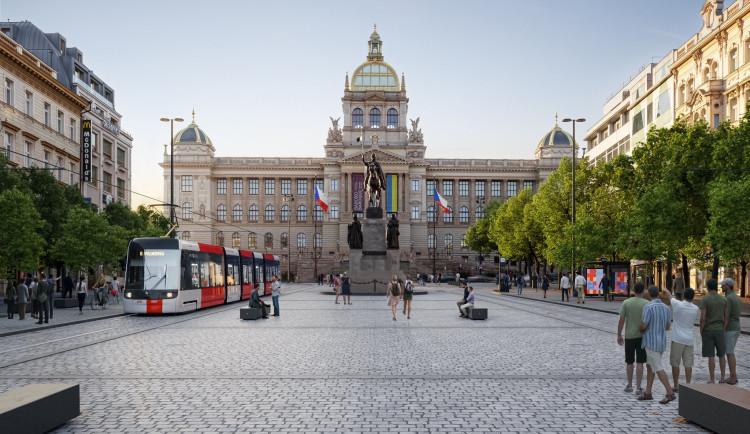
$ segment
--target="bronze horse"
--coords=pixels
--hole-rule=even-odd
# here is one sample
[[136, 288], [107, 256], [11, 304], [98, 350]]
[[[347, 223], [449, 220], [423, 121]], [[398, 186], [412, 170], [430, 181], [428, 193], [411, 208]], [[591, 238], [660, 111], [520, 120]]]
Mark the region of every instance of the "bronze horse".
[[362, 158], [364, 164], [367, 168], [364, 186], [364, 190], [367, 195], [368, 207], [379, 207], [380, 205], [381, 191], [386, 188], [386, 181], [380, 165], [376, 160], [375, 153], [372, 153], [370, 162], [366, 161], [363, 153]]

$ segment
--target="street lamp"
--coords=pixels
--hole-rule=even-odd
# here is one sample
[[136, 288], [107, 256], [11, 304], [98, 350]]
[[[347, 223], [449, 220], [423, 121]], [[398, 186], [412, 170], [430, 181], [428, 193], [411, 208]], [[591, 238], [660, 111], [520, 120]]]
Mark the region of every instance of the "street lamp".
[[[576, 123], [578, 123], [587, 121], [583, 118], [575, 119], [568, 118], [564, 118], [561, 122], [572, 122], [573, 155], [572, 174], [572, 222], [574, 226], [576, 220], [575, 215], [575, 175], [577, 152], [575, 136], [575, 129]], [[572, 242], [573, 246], [572, 253], [572, 262], [571, 275], [575, 267], [575, 227], [573, 230], [573, 238]]]
[[[183, 118], [161, 118], [160, 120], [163, 122], [170, 122], [170, 222], [173, 228], [174, 226], [174, 137], [173, 126], [174, 122], [183, 122]], [[174, 237], [174, 232], [171, 232], [171, 237]]]
[[287, 268], [287, 274], [288, 282], [291, 283], [290, 265], [291, 263], [291, 220], [294, 197], [292, 194], [283, 194], [283, 201], [288, 203], [289, 210], [287, 218], [288, 222], [287, 245], [288, 249]]

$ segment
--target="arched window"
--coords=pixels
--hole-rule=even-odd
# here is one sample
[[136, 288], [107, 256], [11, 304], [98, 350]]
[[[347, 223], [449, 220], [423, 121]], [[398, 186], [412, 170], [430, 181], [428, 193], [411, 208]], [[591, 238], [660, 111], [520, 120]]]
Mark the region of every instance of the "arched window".
[[253, 233], [249, 233], [251, 234], [248, 234], [248, 248], [256, 248], [257, 246], [257, 234]]
[[712, 65], [712, 74], [711, 78], [714, 79], [718, 79], [718, 62], [714, 62]]
[[241, 205], [238, 204], [233, 207], [233, 212], [232, 216], [234, 221], [242, 221], [242, 217], [243, 213]]
[[314, 247], [317, 248], [322, 248], [322, 234], [320, 233], [315, 233], [314, 236]]
[[265, 208], [265, 221], [269, 222], [273, 222], [275, 219], [275, 208], [271, 205], [267, 205]]
[[691, 77], [688, 82], [687, 91], [687, 98], [688, 100], [692, 99], [693, 94], [694, 90], [694, 79]]
[[216, 245], [224, 247], [224, 236], [222, 232], [217, 232], [216, 235]]
[[443, 213], [443, 217], [444, 223], [453, 223], [453, 210], [450, 206], [446, 208], [450, 211], [447, 213]]
[[477, 207], [475, 211], [475, 216], [476, 220], [480, 220], [480, 219], [484, 218], [484, 208], [480, 206], [481, 207]]
[[436, 235], [432, 233], [428, 234], [428, 248], [430, 249], [434, 249], [436, 246]]
[[282, 233], [280, 239], [281, 247], [286, 248], [288, 245], [288, 233], [284, 232], [286, 233]]
[[733, 72], [737, 69], [738, 65], [738, 61], [737, 56], [738, 56], [738, 52], [737, 48], [735, 48], [730, 51], [729, 56], [729, 73]]
[[430, 222], [436, 222], [436, 210], [434, 206], [431, 206], [427, 208], [427, 221]]
[[304, 233], [298, 233], [297, 238], [297, 247], [306, 247], [306, 237]]
[[363, 126], [363, 112], [361, 109], [357, 108], [352, 111], [352, 127], [355, 128], [362, 128]]
[[453, 247], [453, 236], [450, 234], [446, 234], [444, 237], [444, 247], [447, 249], [452, 249]]
[[305, 222], [307, 219], [307, 210], [306, 206], [302, 205], [300, 205], [297, 210], [297, 222]]
[[678, 105], [682, 105], [685, 104], [686, 100], [686, 88], [684, 84], [679, 88], [679, 96]]
[[273, 248], [273, 237], [272, 233], [269, 232], [264, 234], [264, 248], [271, 249]]
[[746, 63], [750, 62], [750, 37], [749, 37], [745, 40], [744, 49], [744, 62], [746, 65]]
[[398, 128], [398, 111], [392, 108], [387, 111], [387, 128], [391, 129], [392, 128]]
[[192, 205], [190, 202], [186, 202], [182, 204], [182, 218], [185, 219], [192, 219]]
[[251, 222], [258, 222], [259, 212], [257, 205], [252, 205], [249, 207], [248, 214], [248, 220]]
[[225, 221], [226, 219], [226, 206], [222, 204], [223, 205], [218, 205], [217, 210], [217, 219], [220, 221]]
[[705, 83], [709, 81], [710, 79], [710, 70], [707, 66], [703, 71], [703, 82]]
[[313, 217], [315, 221], [322, 221], [323, 219], [323, 211], [320, 205], [315, 205], [313, 213]]
[[459, 211], [459, 222], [462, 223], [469, 223], [469, 210], [466, 206], [462, 206]]
[[181, 239], [185, 241], [190, 241], [191, 239], [191, 234], [189, 231], [185, 231], [181, 233], [180, 238]]
[[232, 234], [232, 248], [239, 249], [241, 246], [241, 237], [239, 233], [236, 232]]
[[286, 222], [289, 220], [290, 216], [290, 209], [288, 205], [283, 205], [281, 209], [280, 215], [281, 219], [282, 222]]
[[370, 117], [369, 124], [371, 128], [379, 128], [380, 126], [380, 117], [381, 113], [379, 109], [375, 108], [374, 108], [370, 110]]

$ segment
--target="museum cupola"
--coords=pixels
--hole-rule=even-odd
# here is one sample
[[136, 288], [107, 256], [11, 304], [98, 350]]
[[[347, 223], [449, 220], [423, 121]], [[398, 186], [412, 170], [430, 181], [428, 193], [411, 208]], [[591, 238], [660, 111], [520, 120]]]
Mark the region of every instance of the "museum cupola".
[[376, 30], [376, 24], [374, 30], [370, 37], [369, 44], [369, 52], [367, 58], [368, 61], [383, 61], [382, 48], [382, 42]]

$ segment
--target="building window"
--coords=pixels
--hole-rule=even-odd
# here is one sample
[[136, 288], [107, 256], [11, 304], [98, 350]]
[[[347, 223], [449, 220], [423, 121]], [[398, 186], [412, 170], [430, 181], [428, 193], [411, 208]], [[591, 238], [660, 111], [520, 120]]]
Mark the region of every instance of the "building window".
[[533, 193], [534, 186], [534, 182], [532, 181], [524, 181], [523, 184], [523, 189], [530, 189]]
[[190, 241], [191, 239], [191, 233], [188, 231], [183, 231], [180, 235], [180, 239], [184, 240], [185, 241]]
[[291, 190], [291, 179], [282, 179], [281, 182], [281, 194], [284, 195], [291, 195], [292, 191]]
[[222, 232], [218, 232], [216, 235], [216, 244], [223, 247], [224, 245], [224, 236]]
[[330, 207], [330, 217], [333, 219], [338, 219], [339, 217], [339, 207], [334, 205]]
[[733, 72], [737, 69], [738, 65], [738, 61], [737, 56], [739, 51], [735, 48], [730, 51], [729, 56], [729, 73]]
[[13, 106], [14, 85], [13, 81], [9, 79], [6, 78], [5, 83], [5, 102], [9, 105]]
[[375, 108], [374, 108], [370, 110], [370, 115], [369, 124], [371, 128], [379, 128], [380, 126], [380, 115], [381, 113], [379, 109]]
[[265, 182], [265, 194], [268, 195], [275, 195], [275, 180], [273, 179], [266, 179]]
[[459, 196], [469, 196], [469, 186], [470, 182], [467, 180], [460, 180], [459, 183]]
[[192, 204], [189, 202], [184, 202], [182, 205], [182, 218], [185, 219], [192, 219]]
[[219, 204], [217, 208], [217, 219], [220, 221], [225, 221], [226, 219], [226, 215], [227, 209], [226, 211], [226, 206], [222, 204]]
[[464, 249], [468, 248], [468, 246], [466, 242], [466, 234], [463, 234], [461, 238], [461, 248]]
[[387, 128], [392, 129], [390, 128], [396, 129], [394, 128], [398, 128], [398, 111], [392, 108], [387, 111]]
[[478, 220], [484, 218], [484, 208], [480, 206], [481, 207], [477, 207], [475, 211], [475, 219]]
[[50, 152], [45, 150], [43, 156], [44, 154], [44, 161], [43, 159], [44, 164], [44, 168], [46, 169], [50, 167], [49, 161], [50, 159]]
[[222, 195], [226, 195], [227, 191], [227, 180], [225, 179], [217, 179], [217, 194]]
[[273, 237], [272, 233], [269, 232], [264, 234], [264, 248], [271, 249], [273, 248]]
[[265, 213], [264, 220], [267, 222], [273, 222], [275, 219], [275, 208], [271, 205], [267, 205], [265, 208]]
[[512, 197], [517, 195], [517, 182], [515, 181], [508, 181], [507, 186], [507, 193], [508, 197]]
[[251, 222], [258, 222], [259, 210], [257, 206], [258, 205], [251, 205], [248, 210], [248, 220]]
[[288, 205], [283, 205], [280, 211], [280, 214], [281, 222], [286, 222], [289, 220], [290, 216], [290, 209]]
[[415, 179], [411, 180], [411, 190], [414, 191], [419, 191], [420, 184], [419, 180]]
[[69, 184], [72, 185], [77, 185], [77, 176], [76, 178], [77, 172], [77, 168], [76, 164], [72, 163], [70, 163], [70, 171], [69, 173], [70, 177]]
[[484, 197], [485, 195], [485, 189], [486, 185], [485, 181], [475, 181], [475, 196], [478, 197]]
[[[112, 175], [104, 170], [103, 175], [103, 190], [108, 193], [112, 194]], [[47, 164], [45, 160], [45, 165]]]
[[331, 179], [330, 182], [330, 190], [333, 191], [338, 191], [339, 187], [339, 179]]
[[729, 103], [730, 109], [730, 121], [734, 123], [737, 119], [738, 110], [738, 102], [737, 98], [732, 98]]
[[322, 221], [323, 219], [323, 211], [320, 205], [316, 205], [314, 206], [313, 215], [314, 221]]
[[257, 234], [253, 233], [249, 233], [251, 234], [248, 234], [248, 248], [256, 248], [257, 246]]
[[93, 130], [91, 133], [91, 139], [90, 144], [91, 142], [92, 151], [96, 152], [99, 150], [98, 143], [98, 136]]
[[502, 195], [502, 181], [493, 181], [495, 180], [491, 181], [491, 196], [494, 197], [501, 197]]
[[435, 249], [436, 245], [436, 236], [434, 233], [430, 233], [429, 235], [428, 233], [428, 248], [431, 249]]
[[307, 195], [307, 188], [308, 184], [306, 179], [297, 179], [297, 194], [300, 195]]
[[288, 247], [288, 233], [285, 232], [281, 234], [280, 241], [281, 247], [285, 248]]
[[236, 232], [232, 234], [232, 248], [238, 249], [241, 248], [241, 237], [239, 233]]
[[98, 177], [98, 167], [96, 166], [92, 166], [92, 175], [90, 183], [93, 187], [98, 187], [99, 180]]
[[314, 240], [313, 247], [316, 248], [322, 248], [322, 234], [320, 233], [315, 233], [314, 236]]
[[45, 126], [50, 127], [51, 119], [51, 107], [49, 103], [44, 103], [44, 122]]
[[411, 219], [414, 220], [419, 220], [420, 218], [420, 207], [418, 206], [412, 206], [411, 213]]
[[64, 114], [62, 111], [58, 111], [57, 122], [57, 129], [58, 133], [63, 134], [64, 132]]
[[306, 247], [306, 237], [304, 233], [298, 233], [297, 238], [297, 246], [298, 248], [302, 248]]
[[33, 117], [33, 94], [27, 90], [26, 95], [26, 114]]
[[232, 180], [233, 190], [233, 194], [236, 195], [242, 195], [243, 193], [243, 180], [241, 179], [234, 179]]
[[257, 179], [249, 179], [248, 184], [248, 191], [249, 195], [258, 195], [259, 193], [259, 180]]
[[181, 191], [184, 192], [192, 192], [193, 190], [193, 179], [192, 175], [185, 175], [181, 176]]
[[454, 184], [452, 180], [444, 180], [443, 183], [443, 195], [446, 196], [453, 196], [453, 190]]
[[243, 213], [242, 206], [238, 204], [233, 206], [233, 212], [232, 216], [234, 221], [242, 221], [243, 215]]
[[77, 133], [76, 122], [73, 118], [70, 121], [70, 139], [74, 141], [77, 141]]
[[118, 167], [125, 168], [126, 166], [126, 157], [125, 150], [121, 148], [117, 148], [117, 163]]
[[313, 183], [313, 185], [318, 187], [318, 188], [322, 193], [324, 190], [324, 180], [322, 179], [315, 179]]
[[305, 222], [307, 219], [307, 210], [306, 206], [302, 205], [300, 205], [297, 210], [297, 222]]
[[6, 158], [10, 161], [12, 161], [12, 157], [13, 143], [14, 136], [10, 133], [6, 131], [5, 133], [4, 131], [4, 147], [6, 152]]
[[104, 155], [110, 158], [111, 158], [112, 154], [112, 144], [109, 140], [103, 139], [102, 143], [103, 143], [102, 147], [102, 151]]
[[125, 180], [118, 178], [117, 181], [117, 196], [118, 200], [123, 201], [124, 201], [125, 195]]
[[453, 248], [453, 236], [450, 234], [446, 234], [444, 237], [444, 247], [449, 250]]
[[462, 206], [459, 211], [459, 223], [469, 223], [469, 210], [466, 206]]
[[449, 206], [447, 207], [448, 211], [447, 213], [443, 212], [443, 217], [444, 223], [449, 224], [453, 223], [453, 211], [452, 207]]
[[434, 193], [436, 186], [436, 181], [434, 180], [427, 180], [426, 183], [426, 194], [431, 197]]
[[362, 128], [363, 126], [363, 112], [361, 109], [357, 108], [353, 110], [352, 115], [352, 127], [355, 128]]
[[432, 223], [436, 222], [436, 208], [433, 206], [431, 206], [427, 208], [427, 221]]

